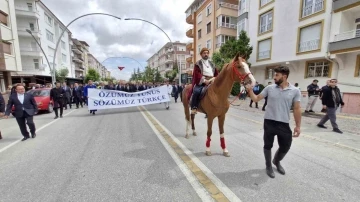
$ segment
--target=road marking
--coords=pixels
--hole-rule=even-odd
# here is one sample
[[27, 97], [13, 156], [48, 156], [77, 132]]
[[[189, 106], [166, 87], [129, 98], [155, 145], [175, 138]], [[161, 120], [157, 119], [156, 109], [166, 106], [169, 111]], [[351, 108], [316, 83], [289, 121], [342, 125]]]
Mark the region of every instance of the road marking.
[[[360, 119], [359, 117], [345, 116], [337, 114], [336, 117], [345, 119], [356, 120], [360, 120]], [[324, 115], [324, 113], [320, 113], [314, 112], [316, 113], [311, 113], [313, 114], [320, 115]], [[240, 101], [240, 105], [238, 106], [240, 106], [245, 103], [247, 102], [244, 101]], [[261, 108], [264, 106], [259, 104], [258, 107]], [[302, 113], [303, 113], [306, 111], [302, 109]], [[231, 99], [230, 103], [232, 101]]]
[[[1, 149], [0, 148], [0, 153], [4, 152], [5, 151], [15, 145], [21, 141], [21, 139], [20, 139], [18, 140], [17, 140], [8, 145]], [[47, 127], [50, 125], [51, 125], [57, 121], [61, 119], [57, 119], [55, 120], [54, 120], [48, 123], [36, 130], [36, 132], [38, 132]], [[64, 115], [63, 115], [64, 117], [77, 110], [72, 110], [74, 111], [71, 111], [67, 113]]]
[[[316, 141], [328, 144], [341, 148], [352, 151], [357, 152], [355, 153], [360, 153], [360, 149], [358, 149], [341, 144], [332, 142], [331, 141], [325, 140], [321, 138], [314, 137], [310, 135], [305, 134], [301, 133], [303, 134], [300, 136], [307, 138], [307, 139], [311, 139]], [[264, 123], [258, 121], [246, 118], [229, 113], [230, 116], [234, 116], [234, 117], [249, 121], [254, 122], [254, 123], [262, 125]]]
[[[188, 166], [186, 170], [190, 170], [197, 179], [196, 182], [200, 182], [203, 188], [199, 190], [207, 189], [207, 191], [215, 201], [236, 201], [241, 202], [241, 200], [219, 179], [190, 151], [164, 126], [149, 112], [143, 107], [138, 107], [145, 118], [158, 136], [161, 141], [163, 139], [168, 143], [162, 142], [163, 144], [170, 154], [173, 152], [177, 154], [174, 154], [175, 158], [179, 158]], [[198, 192], [197, 188], [192, 184], [196, 192]], [[195, 181], [193, 180], [189, 181], [190, 183]], [[198, 195], [201, 197], [204, 195]], [[158, 132], [153, 129], [155, 128]]]

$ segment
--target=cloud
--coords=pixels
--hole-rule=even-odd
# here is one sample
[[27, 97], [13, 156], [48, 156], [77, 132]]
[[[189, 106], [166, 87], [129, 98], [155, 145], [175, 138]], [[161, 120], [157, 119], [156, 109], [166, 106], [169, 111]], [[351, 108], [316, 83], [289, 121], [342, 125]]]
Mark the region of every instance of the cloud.
[[[162, 47], [166, 43], [169, 41], [165, 34], [152, 25], [141, 21], [130, 21], [120, 20], [107, 16], [94, 15], [82, 18], [72, 24], [69, 28], [75, 38], [86, 41], [90, 46], [90, 51], [100, 62], [109, 57], [131, 57], [146, 65], [146, 60]], [[94, 12], [102, 12], [117, 16], [123, 19], [129, 17], [144, 19], [153, 23], [160, 27], [168, 34], [172, 41], [177, 41], [186, 42], [189, 40], [184, 33], [189, 26], [185, 20], [185, 11], [194, 0], [119, 0], [115, 1], [109, 0], [61, 0], [61, 4], [56, 0], [41, 0], [65, 25], [75, 18], [81, 15]], [[132, 71], [140, 65], [135, 62], [130, 62], [124, 59], [109, 59], [105, 65], [111, 71], [113, 76], [119, 79], [129, 79]], [[123, 66], [128, 65], [121, 73], [116, 66]]]

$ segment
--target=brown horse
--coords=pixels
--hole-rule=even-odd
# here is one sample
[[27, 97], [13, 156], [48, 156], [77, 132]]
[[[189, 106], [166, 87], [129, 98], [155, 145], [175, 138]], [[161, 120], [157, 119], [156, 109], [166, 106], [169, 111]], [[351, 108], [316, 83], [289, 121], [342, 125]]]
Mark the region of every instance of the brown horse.
[[[230, 105], [228, 99], [230, 93], [234, 82], [243, 82], [247, 83], [250, 82], [253, 87], [255, 84], [255, 80], [253, 76], [250, 71], [249, 66], [246, 64], [244, 59], [238, 53], [235, 58], [229, 63], [224, 65], [222, 70], [209, 86], [205, 95], [201, 100], [199, 105], [198, 112], [207, 114], [207, 130], [206, 153], [207, 156], [211, 156], [210, 145], [211, 138], [212, 132], [212, 126], [214, 118], [218, 117], [218, 122], [219, 126], [221, 147], [222, 147], [224, 156], [228, 157], [230, 156], [225, 144], [224, 133], [224, 126], [225, 116], [228, 110]], [[196, 136], [194, 120], [196, 114], [190, 114], [189, 99], [188, 95], [193, 86], [189, 83], [184, 89], [182, 93], [183, 99], [182, 98], [187, 123], [186, 128], [186, 138], [189, 138], [189, 128], [191, 123], [194, 137]]]

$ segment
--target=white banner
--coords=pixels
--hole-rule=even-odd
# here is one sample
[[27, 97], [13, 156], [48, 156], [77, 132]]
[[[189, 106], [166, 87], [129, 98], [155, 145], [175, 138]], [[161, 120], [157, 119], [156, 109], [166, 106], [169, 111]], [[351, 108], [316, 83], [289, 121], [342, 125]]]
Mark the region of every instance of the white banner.
[[88, 90], [88, 110], [117, 108], [132, 107], [160, 103], [165, 102], [169, 102], [170, 98], [168, 93], [167, 86], [163, 86], [154, 88], [146, 90], [139, 92], [129, 93], [121, 91], [90, 88]]

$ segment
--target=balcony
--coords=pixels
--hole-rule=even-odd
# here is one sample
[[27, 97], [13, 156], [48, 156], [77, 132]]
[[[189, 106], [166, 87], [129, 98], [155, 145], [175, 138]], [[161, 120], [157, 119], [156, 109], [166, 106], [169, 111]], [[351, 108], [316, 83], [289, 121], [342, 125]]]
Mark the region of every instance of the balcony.
[[218, 9], [222, 8], [226, 8], [231, 9], [237, 11], [238, 11], [238, 5], [224, 2], [219, 2], [218, 5]]
[[186, 36], [190, 38], [194, 38], [194, 32], [193, 27], [192, 27], [188, 28], [188, 30], [186, 32]]
[[357, 0], [334, 0], [333, 3], [332, 8], [334, 12], [337, 12], [349, 9], [356, 6], [357, 5], [359, 1]]
[[24, 27], [20, 27], [16, 28], [18, 29], [18, 36], [28, 37], [32, 37], [31, 34], [30, 34], [25, 30], [28, 29], [29, 29], [35, 37], [39, 37], [40, 39], [41, 35], [41, 31], [40, 30], [36, 28]]
[[81, 50], [82, 49], [76, 46], [77, 45], [73, 45], [71, 46], [72, 50], [73, 51], [77, 54], [81, 54], [84, 52]]
[[40, 48], [36, 46], [37, 47], [32, 47], [28, 46], [30, 47], [20, 47], [20, 49], [21, 55], [26, 56], [41, 57], [42, 55], [41, 49]]
[[226, 16], [233, 17], [237, 18], [239, 16], [238, 5], [224, 2], [221, 2], [217, 4], [217, 8], [215, 12], [215, 15], [218, 16], [222, 15]]
[[81, 57], [75, 56], [72, 58], [73, 61], [79, 63], [83, 63], [84, 61]]
[[186, 22], [189, 24], [194, 24], [194, 14], [191, 14], [186, 17]]
[[17, 6], [15, 7], [16, 15], [16, 16], [23, 17], [32, 18], [36, 18], [37, 20], [40, 16], [39, 12], [33, 8], [31, 8], [24, 6], [26, 7], [21, 6]]
[[193, 49], [193, 41], [191, 41], [187, 43], [186, 46], [186, 50], [188, 51], [192, 51]]
[[75, 71], [81, 71], [81, 73], [84, 69], [85, 68], [81, 65], [75, 65]]
[[173, 59], [169, 59], [171, 58], [165, 60], [165, 64], [168, 64], [173, 63]]
[[350, 50], [360, 48], [360, 29], [358, 29], [354, 30], [345, 32], [335, 35], [334, 40], [335, 41], [331, 42], [330, 41], [329, 48], [330, 53], [342, 52], [346, 52]]
[[225, 22], [221, 23], [218, 23], [218, 28], [222, 27], [225, 28], [235, 29], [236, 31], [237, 27], [236, 24], [224, 23]]
[[191, 55], [187, 57], [186, 60], [187, 63], [193, 63], [193, 56]]

